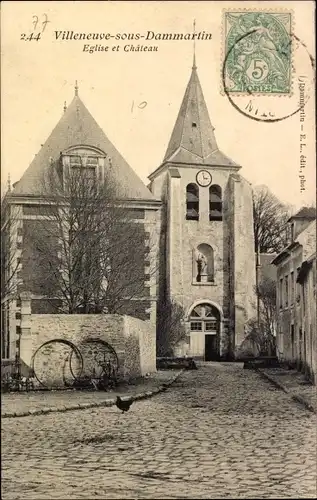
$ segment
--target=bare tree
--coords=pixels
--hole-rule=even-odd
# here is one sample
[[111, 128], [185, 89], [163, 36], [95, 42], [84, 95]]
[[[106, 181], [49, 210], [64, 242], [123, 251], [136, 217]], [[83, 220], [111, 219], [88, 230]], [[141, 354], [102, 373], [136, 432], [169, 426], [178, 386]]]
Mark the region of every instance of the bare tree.
[[276, 281], [268, 277], [263, 277], [260, 281], [256, 292], [260, 300], [260, 317], [264, 328], [264, 332], [266, 336], [275, 336], [276, 332], [277, 311], [276, 306]]
[[259, 318], [251, 318], [246, 325], [246, 332], [247, 334], [244, 343], [244, 348], [250, 349], [254, 354], [271, 355], [275, 354], [275, 348], [276, 326], [277, 319], [276, 300], [276, 282], [272, 279], [267, 277], [263, 277], [255, 291], [259, 299], [260, 308], [259, 309]]
[[159, 319], [157, 344], [157, 351], [160, 356], [170, 355], [174, 355], [174, 350], [178, 343], [186, 338], [186, 332], [184, 323], [185, 315], [183, 307], [179, 303], [174, 300], [167, 300], [161, 306], [161, 312]]
[[253, 210], [254, 224], [255, 246], [255, 252], [264, 253], [278, 253], [286, 246], [288, 241], [287, 222], [290, 216], [290, 208], [282, 204], [269, 190], [266, 186], [259, 186], [254, 188], [253, 193]]
[[108, 177], [102, 181], [96, 179], [94, 171], [86, 168], [71, 169], [71, 174], [62, 177], [57, 170], [51, 168], [43, 181], [41, 215], [34, 220], [24, 222], [24, 257], [23, 262], [25, 287], [52, 299], [51, 303], [61, 312], [76, 313], [97, 313], [101, 312], [120, 313], [128, 301], [145, 298], [144, 280], [150, 280], [155, 274], [154, 266], [148, 266], [150, 276], [145, 276], [145, 261], [151, 262], [152, 246], [145, 243], [149, 237], [145, 232], [143, 223], [133, 221], [133, 211], [123, 202], [118, 200], [114, 183]]

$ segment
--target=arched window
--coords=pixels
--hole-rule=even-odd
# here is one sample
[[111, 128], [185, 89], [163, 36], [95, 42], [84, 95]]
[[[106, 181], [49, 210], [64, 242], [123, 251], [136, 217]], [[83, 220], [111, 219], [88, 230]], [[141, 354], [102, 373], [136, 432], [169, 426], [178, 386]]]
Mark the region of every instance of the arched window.
[[189, 319], [190, 319], [190, 327], [191, 331], [198, 332], [215, 333], [219, 333], [220, 317], [219, 312], [213, 305], [203, 303], [198, 305], [191, 311]]
[[197, 185], [193, 183], [187, 185], [186, 190], [186, 220], [199, 220], [199, 189]]
[[209, 220], [212, 221], [218, 220], [222, 220], [222, 191], [220, 186], [218, 185], [212, 185], [209, 189]]
[[210, 245], [203, 243], [198, 246], [194, 251], [193, 268], [193, 281], [200, 283], [210, 283], [214, 282], [214, 253], [213, 249]]
[[84, 186], [87, 184], [87, 186], [92, 188], [92, 195], [93, 193], [97, 182], [103, 182], [105, 176], [104, 171], [106, 154], [98, 148], [90, 146], [78, 146], [73, 146], [61, 152], [60, 157], [60, 161], [62, 177], [65, 188], [72, 189], [71, 186], [76, 186], [77, 191], [78, 189], [79, 183]]

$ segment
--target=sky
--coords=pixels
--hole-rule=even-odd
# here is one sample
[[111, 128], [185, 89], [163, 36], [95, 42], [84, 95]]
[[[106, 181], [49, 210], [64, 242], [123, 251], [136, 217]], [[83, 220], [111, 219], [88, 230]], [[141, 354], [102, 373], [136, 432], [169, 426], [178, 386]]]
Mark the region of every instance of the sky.
[[[162, 163], [191, 71], [193, 52], [193, 42], [188, 40], [110, 41], [57, 40], [55, 32], [66, 31], [104, 33], [192, 33], [194, 18], [197, 32], [212, 33], [211, 40], [197, 40], [195, 49], [199, 77], [219, 148], [243, 168], [239, 172], [254, 185], [266, 185], [283, 202], [298, 207], [313, 204], [316, 197], [314, 88], [311, 82], [314, 74], [310, 61], [314, 58], [314, 2], [269, 2], [270, 8], [292, 10], [293, 28], [298, 44], [294, 49], [293, 72], [293, 96], [254, 97], [253, 104], [264, 110], [271, 110], [277, 118], [291, 114], [296, 107], [299, 98], [298, 79], [303, 76], [305, 83], [305, 116], [302, 131], [299, 113], [272, 123], [255, 121], [238, 110], [246, 108], [251, 96], [234, 97], [235, 107], [222, 90], [222, 71], [225, 30], [223, 10], [252, 9], [267, 9], [268, 2], [57, 2], [2, 1], [1, 29], [2, 58], [1, 95], [2, 118], [1, 127], [1, 188], [5, 185], [9, 173], [13, 183], [20, 178], [62, 115], [64, 102], [70, 103], [74, 95], [74, 86], [77, 79], [81, 99], [111, 141], [143, 181], [148, 183], [147, 176]], [[124, 52], [126, 44], [158, 46], [157, 52]], [[85, 44], [109, 45], [109, 50], [90, 53], [83, 50]], [[306, 165], [300, 174], [300, 142], [305, 144]], [[40, 40], [27, 40], [37, 19], [36, 33], [42, 31]], [[300, 192], [300, 175], [305, 175], [305, 191]], [[119, 50], [112, 50], [113, 46], [119, 46]]]

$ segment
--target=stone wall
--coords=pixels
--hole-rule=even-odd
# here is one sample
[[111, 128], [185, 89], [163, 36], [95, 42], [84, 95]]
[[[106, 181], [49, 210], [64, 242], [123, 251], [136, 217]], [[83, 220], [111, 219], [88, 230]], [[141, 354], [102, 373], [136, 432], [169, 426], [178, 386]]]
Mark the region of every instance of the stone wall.
[[[226, 216], [224, 212], [222, 221], [209, 221], [209, 188], [199, 187], [199, 221], [186, 220], [186, 186], [190, 183], [196, 183], [196, 175], [201, 167], [184, 168], [178, 167], [181, 178], [170, 178], [169, 215], [168, 229], [169, 237], [169, 244], [167, 259], [169, 263], [171, 276], [170, 285], [171, 295], [181, 303], [187, 313], [195, 301], [209, 299], [216, 303], [223, 309], [228, 276], [226, 266], [224, 262], [224, 233], [226, 222]], [[197, 246], [204, 243], [210, 245], [214, 252], [214, 262], [215, 278], [214, 283], [197, 283], [193, 278], [193, 252]], [[230, 172], [214, 169], [212, 173], [212, 183], [220, 186], [224, 195]]]
[[[131, 262], [115, 269], [115, 279], [108, 291], [111, 302], [115, 303], [116, 308], [112, 312], [119, 314], [128, 314], [143, 320], [150, 319], [155, 322], [157, 297], [156, 286], [156, 270], [158, 266], [157, 257], [159, 240], [158, 229], [160, 221], [160, 203], [154, 207], [144, 208], [131, 206], [124, 217], [130, 217], [128, 231], [135, 236], [132, 248], [128, 238], [126, 245], [122, 250], [123, 255], [130, 255]], [[18, 273], [18, 293], [25, 291], [32, 293], [32, 311], [36, 314], [64, 313], [68, 306], [61, 300], [56, 300], [57, 296], [62, 297], [61, 288], [57, 281], [52, 278], [51, 265], [60, 266], [60, 259], [57, 255], [58, 246], [56, 238], [51, 242], [52, 254], [45, 248], [39, 251], [38, 244], [39, 238], [47, 240], [48, 236], [53, 234], [57, 223], [54, 218], [50, 220], [43, 220], [42, 214], [43, 205], [32, 204], [32, 206], [24, 205], [23, 210], [20, 214], [18, 243], [20, 250], [20, 263]], [[52, 225], [52, 230], [46, 231], [47, 224]], [[118, 225], [118, 234], [122, 230]], [[116, 247], [115, 252], [121, 250]]]
[[[104, 343], [109, 344], [116, 352], [119, 362], [119, 377], [127, 379], [156, 371], [156, 344], [155, 323], [141, 320], [127, 316], [115, 315], [71, 315], [51, 314], [39, 315], [30, 313], [30, 302], [24, 298], [21, 322], [22, 327], [21, 344], [21, 358], [27, 365], [31, 366], [34, 353], [46, 342], [56, 339], [72, 342], [79, 348], [84, 360], [83, 375], [92, 375], [93, 367], [97, 368], [96, 375], [98, 375], [98, 362], [109, 359], [114, 363], [115, 355], [105, 347]], [[63, 381], [73, 381], [72, 371], [78, 377], [80, 366], [80, 360], [68, 345], [58, 342], [42, 347], [34, 357], [34, 368], [40, 379], [46, 384], [63, 385]]]
[[[299, 356], [300, 344], [299, 335], [301, 311], [300, 292], [300, 286], [296, 282], [298, 270], [302, 264], [303, 256], [302, 247], [297, 247], [292, 253], [277, 269], [277, 352], [279, 359], [292, 362], [296, 360]], [[285, 302], [285, 277], [287, 276], [289, 280], [289, 296], [287, 306]], [[283, 299], [282, 301], [280, 281], [282, 279], [282, 291]], [[291, 335], [292, 329], [294, 333], [293, 340]], [[293, 276], [293, 284], [291, 281], [291, 276]]]
[[[127, 316], [124, 316], [125, 329], [124, 330], [126, 339], [129, 338], [133, 338], [137, 340], [139, 358], [135, 358], [139, 360], [141, 374], [151, 373], [151, 372], [155, 371], [156, 361], [155, 334], [153, 333], [156, 326], [149, 322], [141, 321], [139, 319]], [[133, 358], [129, 352], [129, 356], [126, 356], [126, 360]]]
[[231, 229], [232, 239], [230, 244], [231, 248], [231, 262], [230, 269], [232, 284], [231, 289], [232, 299], [234, 306], [234, 327], [235, 351], [237, 352], [245, 336], [245, 325], [248, 320], [255, 316], [256, 312], [256, 302], [255, 289], [256, 279], [254, 243], [253, 215], [252, 192], [251, 185], [241, 176], [236, 174], [231, 176], [230, 181], [230, 188], [231, 194], [233, 215], [231, 219], [232, 223]]
[[[175, 175], [176, 165], [173, 172], [169, 169], [154, 179], [152, 183], [153, 192], [164, 200], [166, 207], [166, 248], [161, 248], [160, 258], [166, 261], [165, 280], [161, 277], [160, 294], [165, 286], [167, 298], [175, 299], [183, 308], [187, 321], [185, 325], [188, 335], [190, 327], [188, 315], [194, 304], [205, 302], [213, 304], [220, 312], [222, 320], [220, 330], [220, 356], [233, 353], [235, 345], [239, 346], [244, 339], [244, 328], [246, 321], [255, 314], [255, 264], [252, 201], [252, 192], [250, 184], [239, 175], [234, 174], [235, 170], [216, 168], [212, 170], [212, 183], [220, 186], [223, 194], [223, 219], [218, 221], [209, 221], [209, 188], [199, 187], [199, 220], [186, 220], [186, 187], [189, 183], [196, 182], [196, 175], [201, 166], [186, 168], [179, 164]], [[214, 282], [197, 283], [194, 277], [193, 267], [194, 261], [193, 252], [201, 244], [209, 244], [214, 250]], [[178, 348], [178, 352], [189, 352], [189, 345], [185, 341]], [[159, 314], [164, 314], [163, 308], [159, 309]], [[166, 202], [164, 196], [167, 187]]]
[[[209, 221], [209, 187], [199, 187], [199, 220], [186, 220], [186, 188], [189, 183], [196, 182], [196, 174], [200, 171], [200, 167], [185, 168], [179, 164], [178, 169], [179, 176], [168, 175], [169, 183], [169, 195], [167, 201], [167, 248], [166, 257], [168, 270], [166, 282], [170, 297], [177, 301], [183, 308], [186, 320], [185, 325], [187, 333], [187, 342], [181, 342], [177, 349], [180, 354], [191, 354], [191, 349], [188, 343], [190, 329], [189, 314], [194, 304], [206, 302], [215, 306], [219, 311], [223, 320], [228, 319], [223, 317], [223, 309], [227, 302], [228, 279], [229, 271], [225, 261], [224, 234], [227, 222], [226, 218], [225, 207], [223, 213], [223, 220], [215, 221]], [[194, 267], [194, 252], [200, 244], [206, 244], [212, 246], [214, 261], [214, 282], [196, 283]], [[212, 183], [220, 186], [224, 196], [230, 172], [216, 169], [212, 171]], [[228, 325], [222, 321], [220, 327], [220, 355], [224, 355], [228, 347]]]

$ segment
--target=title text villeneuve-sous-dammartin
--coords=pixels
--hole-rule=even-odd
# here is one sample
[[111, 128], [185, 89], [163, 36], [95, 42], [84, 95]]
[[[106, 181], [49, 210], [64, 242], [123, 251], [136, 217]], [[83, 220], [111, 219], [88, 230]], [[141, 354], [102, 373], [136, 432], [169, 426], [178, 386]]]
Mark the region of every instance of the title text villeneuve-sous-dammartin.
[[[109, 33], [87, 33], [70, 31], [64, 30], [66, 31], [54, 31], [55, 39], [59, 41], [120, 41], [146, 41], [185, 40], [210, 40], [213, 34], [203, 31], [192, 33], [163, 33], [151, 31], [146, 31], [144, 34], [140, 33], [117, 33], [113, 34]], [[158, 46], [145, 45], [137, 44], [128, 44], [123, 47], [124, 51], [156, 51]], [[109, 47], [105, 45], [97, 44], [96, 45], [84, 44], [83, 51], [93, 52], [96, 51], [107, 51]]]

